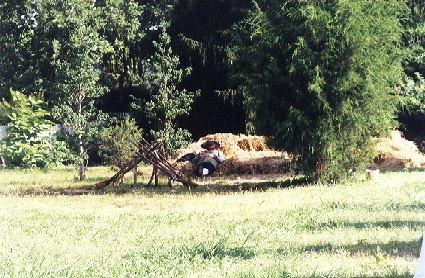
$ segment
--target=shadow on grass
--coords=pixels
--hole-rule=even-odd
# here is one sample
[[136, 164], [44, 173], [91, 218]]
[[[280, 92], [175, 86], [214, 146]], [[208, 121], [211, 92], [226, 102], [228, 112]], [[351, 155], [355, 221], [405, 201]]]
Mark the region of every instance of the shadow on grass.
[[239, 258], [242, 259], [247, 260], [255, 257], [255, 253], [252, 251], [244, 247], [239, 247], [229, 248], [224, 246], [223, 242], [219, 241], [218, 243], [214, 245], [204, 244], [200, 244], [196, 246], [183, 248], [180, 252], [182, 252], [182, 256], [188, 255], [193, 258], [199, 256], [205, 259], [211, 259], [215, 257], [221, 259], [225, 257]]
[[84, 195], [103, 195], [108, 193], [103, 191], [96, 190], [94, 186], [79, 186], [77, 187], [50, 187], [36, 188], [21, 190], [17, 190], [6, 192], [1, 192], [0, 195], [17, 196], [50, 196], [67, 195], [71, 196]]
[[[400, 274], [387, 273], [389, 274], [381, 275], [371, 275], [353, 276], [344, 276], [342, 277], [349, 278], [411, 278], [414, 276], [410, 273]], [[308, 276], [298, 277], [301, 278], [320, 278], [327, 277], [327, 276], [319, 275], [311, 275], [313, 276]], [[329, 276], [330, 277], [335, 277], [333, 276]], [[286, 277], [285, 275], [284, 277]]]
[[415, 167], [405, 168], [401, 168], [397, 167], [399, 168], [391, 168], [380, 171], [383, 173], [410, 173], [421, 172], [425, 172], [425, 168], [423, 167]]
[[314, 223], [314, 227], [311, 227], [311, 224], [307, 225], [306, 229], [313, 228], [319, 230], [327, 229], [332, 228], [330, 229], [337, 228], [349, 228], [362, 229], [378, 227], [379, 228], [386, 228], [390, 229], [395, 228], [413, 228], [413, 229], [425, 227], [425, 222], [421, 221], [411, 221], [405, 220], [407, 221], [395, 220], [380, 221], [360, 222], [340, 222], [331, 220], [326, 222], [320, 222]]
[[[110, 185], [101, 189], [96, 189], [95, 182], [100, 181], [97, 179], [92, 179], [84, 181], [84, 185], [77, 186], [32, 188], [21, 190], [15, 190], [8, 192], [0, 192], [0, 195], [31, 196], [48, 195], [94, 195], [115, 194], [120, 195], [129, 193], [144, 194], [167, 195], [172, 194], [176, 195], [181, 194], [202, 194], [211, 193], [222, 194], [249, 191], [265, 191], [269, 189], [277, 188], [296, 187], [307, 186], [311, 184], [311, 180], [304, 178], [295, 178], [282, 181], [260, 181], [256, 180], [240, 182], [236, 181], [228, 181], [224, 184], [219, 183], [200, 185], [196, 187], [188, 187], [178, 184], [171, 187], [164, 183], [160, 183], [159, 186], [148, 186], [141, 184], [135, 187], [133, 184], [126, 183]], [[79, 180], [74, 183], [78, 184]], [[92, 185], [87, 183], [93, 183]]]
[[356, 256], [360, 254], [371, 254], [377, 256], [383, 256], [406, 257], [419, 257], [422, 242], [422, 238], [417, 240], [407, 241], [391, 241], [387, 243], [369, 243], [360, 241], [359, 243], [352, 245], [335, 245], [330, 244], [305, 246], [302, 250], [302, 252], [326, 252], [328, 253], [342, 251], [348, 252], [351, 256]]
[[227, 184], [205, 185], [207, 186], [202, 185], [195, 189], [200, 192], [205, 191], [209, 192], [213, 191], [224, 192], [228, 191], [232, 192], [237, 191], [265, 191], [269, 189], [278, 188], [303, 187], [313, 184], [313, 180], [305, 177], [300, 177], [298, 178], [289, 178], [283, 181], [263, 181], [253, 180], [240, 182], [236, 181], [232, 182], [234, 183]]
[[369, 228], [373, 227], [386, 228], [397, 228], [401, 227], [418, 228], [423, 227], [425, 226], [425, 222], [419, 221], [403, 221], [397, 220], [395, 221], [390, 220], [386, 221], [378, 221], [366, 222], [362, 222], [348, 223], [343, 225], [346, 227], [353, 227], [359, 229]]

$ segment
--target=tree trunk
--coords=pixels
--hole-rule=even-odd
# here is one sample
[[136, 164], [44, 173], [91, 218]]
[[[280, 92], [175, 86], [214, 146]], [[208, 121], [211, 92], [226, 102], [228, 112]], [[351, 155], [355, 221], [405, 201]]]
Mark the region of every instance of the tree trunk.
[[414, 14], [414, 0], [411, 0], [410, 6], [411, 12], [411, 17], [413, 20]]
[[79, 177], [80, 181], [83, 181], [85, 178], [85, 173], [84, 156], [84, 148], [82, 144], [82, 139], [80, 134], [79, 136], [79, 154], [80, 158], [79, 173]]
[[155, 187], [158, 187], [159, 186], [158, 173], [158, 169], [155, 165], [154, 167], [154, 177]]
[[78, 130], [79, 136], [78, 134], [79, 144], [79, 156], [80, 160], [79, 171], [79, 175], [80, 181], [83, 181], [85, 179], [85, 175], [84, 156], [84, 150], [82, 136], [81, 131], [82, 133], [82, 103], [83, 99], [82, 94], [80, 94], [78, 100], [78, 106], [79, 104], [78, 111], [78, 126], [79, 132]]

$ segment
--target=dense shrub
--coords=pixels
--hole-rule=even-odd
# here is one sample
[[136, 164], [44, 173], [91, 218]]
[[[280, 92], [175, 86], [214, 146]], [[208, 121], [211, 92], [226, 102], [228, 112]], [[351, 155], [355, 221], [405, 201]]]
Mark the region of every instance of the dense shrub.
[[6, 139], [0, 142], [0, 153], [5, 159], [9, 166], [16, 166], [30, 168], [46, 168], [57, 167], [63, 163], [71, 161], [73, 157], [65, 142], [57, 140], [55, 136], [56, 129], [53, 123], [47, 119], [49, 113], [41, 107], [46, 103], [31, 96], [27, 96], [17, 91], [10, 90], [12, 98], [11, 102], [4, 100], [0, 103], [0, 109], [7, 123], [6, 127], [7, 135]]
[[116, 121], [106, 128], [101, 132], [100, 137], [99, 155], [104, 158], [107, 163], [116, 166], [121, 167], [128, 161], [132, 158], [137, 148], [134, 143], [136, 143], [140, 140], [139, 136], [141, 133], [141, 131], [136, 124], [135, 120], [128, 117], [126, 117], [122, 120]]

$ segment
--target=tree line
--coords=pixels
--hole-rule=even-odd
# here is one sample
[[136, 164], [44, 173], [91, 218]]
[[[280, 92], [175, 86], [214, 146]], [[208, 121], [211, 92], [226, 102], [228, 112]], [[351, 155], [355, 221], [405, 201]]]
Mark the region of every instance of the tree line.
[[[210, 0], [66, 0], [7, 0], [0, 2], [0, 98], [4, 100], [0, 106], [0, 120], [14, 136], [1, 143], [1, 154], [9, 159], [10, 165], [37, 167], [61, 162], [46, 157], [46, 153], [61, 153], [57, 157], [63, 162], [69, 160], [77, 161], [81, 168], [80, 178], [84, 176], [84, 166], [90, 156], [95, 156], [91, 149], [104, 139], [112, 145], [111, 132], [120, 144], [125, 144], [126, 130], [143, 133], [150, 138], [162, 138], [167, 153], [171, 153], [191, 140], [191, 134], [196, 137], [212, 132], [246, 132], [270, 136], [275, 146], [294, 153], [306, 174], [328, 180], [338, 180], [361, 168], [372, 158], [372, 136], [382, 136], [399, 125], [399, 118], [421, 117], [424, 105], [425, 43], [425, 0], [363, 0], [359, 1], [249, 0], [238, 1]], [[48, 144], [38, 137], [48, 123], [56, 123], [67, 127], [55, 144]], [[124, 112], [130, 117], [125, 120], [116, 119], [106, 112]], [[22, 107], [35, 113], [18, 113]], [[39, 126], [35, 133], [31, 126]]]

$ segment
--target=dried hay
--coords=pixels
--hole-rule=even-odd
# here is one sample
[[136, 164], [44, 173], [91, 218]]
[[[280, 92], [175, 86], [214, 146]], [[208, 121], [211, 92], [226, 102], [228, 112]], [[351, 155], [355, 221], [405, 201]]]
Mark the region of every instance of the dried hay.
[[393, 131], [389, 138], [377, 138], [373, 141], [375, 141], [376, 156], [374, 157], [373, 162], [368, 167], [371, 169], [393, 169], [400, 168], [421, 167], [425, 167], [425, 156], [421, 154], [414, 142], [406, 140], [403, 136], [401, 132], [397, 131]]
[[[226, 160], [220, 166], [216, 173], [224, 175], [233, 174], [262, 174], [285, 173], [288, 169], [288, 164], [291, 160], [291, 156], [287, 152], [277, 151], [273, 150], [267, 143], [267, 138], [262, 136], [250, 136], [241, 134], [237, 135], [229, 133], [216, 133], [200, 138], [197, 142], [192, 144], [186, 148], [178, 151], [176, 158], [191, 152], [198, 152], [202, 151], [201, 144], [208, 140], [214, 140], [220, 143], [220, 150], [224, 153]], [[191, 172], [191, 167], [190, 163], [178, 163], [177, 166], [183, 172], [187, 174]]]
[[[227, 175], [236, 174], [240, 175], [259, 174], [281, 174], [289, 172], [294, 156], [284, 151], [276, 151], [267, 144], [267, 138], [262, 136], [250, 136], [241, 134], [237, 135], [229, 133], [218, 133], [205, 136], [201, 138], [196, 142], [184, 149], [179, 150], [174, 159], [191, 152], [198, 152], [202, 151], [201, 144], [208, 140], [214, 140], [219, 142], [221, 146], [220, 149], [226, 155], [226, 160], [220, 166], [216, 173], [219, 175]], [[380, 170], [413, 167], [425, 167], [425, 156], [420, 153], [416, 145], [411, 141], [406, 140], [399, 131], [392, 131], [390, 138], [378, 138], [374, 139], [376, 146], [376, 155], [372, 162], [367, 168]], [[192, 165], [189, 163], [177, 163], [176, 166], [184, 173], [188, 175], [192, 174]]]

